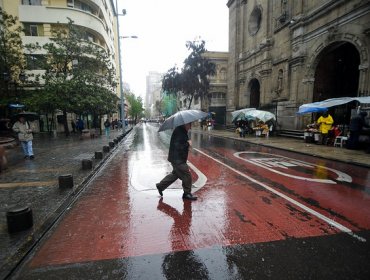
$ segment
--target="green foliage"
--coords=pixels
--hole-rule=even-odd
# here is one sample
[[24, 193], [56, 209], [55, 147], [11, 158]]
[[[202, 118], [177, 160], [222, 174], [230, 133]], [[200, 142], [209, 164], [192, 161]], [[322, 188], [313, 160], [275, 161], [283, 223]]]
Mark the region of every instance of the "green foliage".
[[69, 19], [68, 25], [60, 25], [52, 31], [54, 36], [51, 40], [51, 43], [46, 44], [42, 47], [47, 51], [47, 62], [45, 66], [46, 71], [44, 77], [45, 82], [44, 93], [53, 94], [57, 109], [73, 112], [80, 114], [85, 113], [90, 113], [101, 114], [110, 113], [115, 110], [117, 99], [113, 96], [116, 85], [115, 78], [115, 71], [110, 59], [111, 55], [105, 50], [89, 41], [84, 39], [84, 33]]
[[170, 68], [164, 76], [162, 82], [162, 89], [172, 94], [176, 95], [180, 93], [184, 94], [190, 100], [188, 107], [190, 109], [193, 98], [203, 98], [208, 93], [209, 87], [209, 81], [208, 76], [215, 74], [215, 64], [211, 62], [206, 58], [201, 55], [206, 52], [205, 45], [205, 41], [200, 42], [196, 41], [190, 42], [189, 40], [186, 44], [187, 49], [191, 51], [188, 57], [184, 61], [184, 65], [180, 72], [179, 72], [177, 67]]
[[143, 113], [144, 111], [142, 98], [140, 97], [136, 97], [133, 93], [130, 93], [126, 94], [126, 99], [127, 101], [130, 105], [130, 107], [128, 111], [128, 116], [132, 118], [134, 120], [135, 124], [139, 118], [140, 119], [144, 115]]
[[[21, 84], [20, 76], [24, 69], [26, 64], [23, 49], [21, 35], [22, 29], [19, 25], [18, 18], [8, 14], [0, 8], [0, 92], [1, 90], [0, 99], [0, 104], [5, 105], [9, 102], [14, 102], [17, 92], [17, 85]], [[10, 86], [12, 83], [13, 87]]]
[[177, 103], [176, 98], [174, 95], [166, 93], [165, 91], [161, 102], [161, 107], [160, 111], [163, 116], [168, 117], [172, 115], [177, 111], [177, 107], [176, 105]]

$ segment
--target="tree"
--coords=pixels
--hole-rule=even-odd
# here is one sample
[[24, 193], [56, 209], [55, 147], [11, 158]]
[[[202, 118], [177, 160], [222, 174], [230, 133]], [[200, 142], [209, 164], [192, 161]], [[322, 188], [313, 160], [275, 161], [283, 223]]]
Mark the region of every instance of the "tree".
[[143, 102], [141, 97], [137, 97], [132, 93], [128, 93], [126, 97], [127, 102], [130, 104], [130, 107], [128, 111], [128, 115], [133, 119], [135, 124], [137, 123], [137, 120], [143, 116], [144, 109], [143, 106]]
[[194, 98], [199, 98], [203, 99], [207, 94], [209, 89], [209, 81], [208, 76], [215, 74], [215, 65], [202, 55], [206, 51], [205, 46], [205, 41], [199, 41], [201, 42], [196, 41], [190, 42], [189, 40], [186, 44], [187, 49], [192, 51], [184, 61], [184, 65], [180, 73], [177, 67], [170, 68], [164, 76], [162, 82], [162, 90], [175, 95], [181, 93], [186, 96], [189, 101], [188, 104], [188, 109], [190, 109], [192, 102]]
[[[14, 102], [17, 97], [16, 95], [16, 86], [22, 83], [21, 79], [26, 63], [22, 43], [21, 35], [22, 29], [18, 22], [18, 18], [8, 14], [0, 8], [0, 76], [0, 91], [1, 89], [0, 102], [1, 105], [6, 105], [10, 102]], [[15, 85], [14, 91], [11, 91], [9, 87], [10, 83]]]
[[47, 58], [45, 68], [46, 71], [43, 77], [45, 82], [42, 93], [44, 93], [38, 98], [53, 100], [54, 106], [63, 112], [63, 116], [64, 129], [67, 136], [69, 135], [67, 112], [74, 112], [78, 114], [91, 113], [98, 115], [109, 113], [114, 111], [118, 100], [114, 92], [116, 87], [115, 74], [115, 70], [112, 63], [111, 54], [106, 50], [87, 39], [83, 30], [74, 25], [72, 20], [68, 18], [68, 24], [59, 24], [52, 30], [53, 36], [50, 43], [45, 44], [43, 47], [47, 52]]
[[163, 97], [161, 101], [161, 106], [160, 111], [163, 116], [168, 117], [175, 113], [177, 111], [177, 107], [176, 104], [177, 104], [175, 96], [170, 94], [167, 94], [167, 92], [163, 92]]

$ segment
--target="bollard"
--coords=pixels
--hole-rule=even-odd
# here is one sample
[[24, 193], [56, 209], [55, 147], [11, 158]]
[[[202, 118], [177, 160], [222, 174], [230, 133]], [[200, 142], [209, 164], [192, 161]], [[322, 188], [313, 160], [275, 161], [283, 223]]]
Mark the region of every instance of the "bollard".
[[113, 140], [115, 144], [118, 144], [118, 139], [116, 138]]
[[103, 146], [103, 152], [108, 153], [110, 151], [110, 147], [108, 146]]
[[8, 232], [10, 233], [14, 233], [28, 229], [32, 227], [33, 225], [33, 221], [32, 210], [28, 207], [23, 207], [25, 208], [20, 208], [14, 209], [7, 211], [6, 215], [8, 228]]
[[83, 170], [92, 169], [92, 160], [88, 159], [83, 159], [82, 162], [82, 168]]
[[96, 153], [95, 151], [95, 159], [102, 159], [103, 157], [103, 153], [101, 151], [97, 151]]
[[73, 178], [72, 174], [69, 174], [65, 175], [61, 175], [58, 177], [59, 187], [60, 188], [73, 188], [74, 183], [73, 182]]
[[109, 147], [112, 148], [115, 146], [114, 142], [110, 141], [112, 142], [109, 142]]

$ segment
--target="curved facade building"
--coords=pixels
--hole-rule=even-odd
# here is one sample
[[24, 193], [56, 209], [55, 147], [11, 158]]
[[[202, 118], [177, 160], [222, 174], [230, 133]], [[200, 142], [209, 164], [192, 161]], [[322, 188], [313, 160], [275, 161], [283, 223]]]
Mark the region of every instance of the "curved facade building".
[[[48, 42], [54, 25], [58, 24], [68, 23], [68, 18], [72, 19], [76, 25], [84, 29], [86, 38], [103, 48], [114, 54], [118, 53], [116, 9], [113, 0], [22, 0], [18, 1], [10, 0], [2, 0], [2, 8], [8, 13], [18, 17], [21, 24], [24, 29], [23, 44], [35, 43], [37, 42], [42, 45]], [[29, 69], [36, 73], [42, 72], [42, 69], [38, 69], [37, 65], [32, 65], [32, 61], [28, 61]], [[42, 48], [34, 57], [37, 61], [37, 54], [42, 55], [43, 51]], [[114, 56], [115, 60], [114, 64], [118, 66], [118, 56]], [[119, 75], [119, 70], [116, 74]]]

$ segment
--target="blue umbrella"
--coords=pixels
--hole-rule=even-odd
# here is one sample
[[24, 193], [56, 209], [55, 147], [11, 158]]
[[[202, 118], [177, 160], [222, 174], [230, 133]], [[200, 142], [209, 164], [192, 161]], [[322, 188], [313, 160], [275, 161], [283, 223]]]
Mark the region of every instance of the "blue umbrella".
[[11, 108], [23, 108], [26, 106], [22, 104], [9, 104], [8, 106]]

